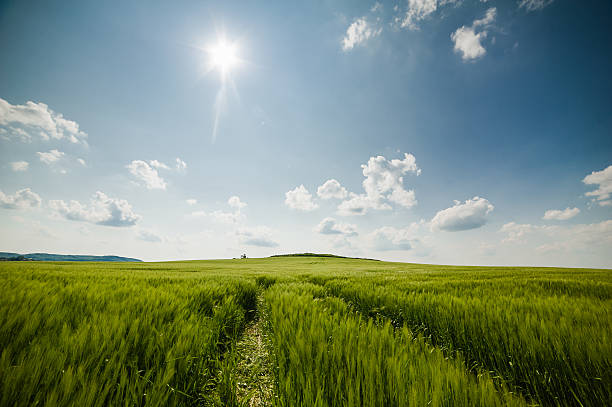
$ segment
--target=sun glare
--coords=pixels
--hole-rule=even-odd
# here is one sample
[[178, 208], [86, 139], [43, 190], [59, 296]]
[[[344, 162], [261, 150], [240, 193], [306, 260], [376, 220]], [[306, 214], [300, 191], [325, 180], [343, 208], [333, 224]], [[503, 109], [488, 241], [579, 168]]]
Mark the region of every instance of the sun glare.
[[208, 49], [208, 53], [210, 58], [210, 64], [212, 68], [220, 71], [223, 75], [227, 73], [238, 64], [239, 60], [237, 53], [237, 48], [236, 44], [228, 42], [225, 40], [219, 40], [216, 44]]
[[216, 70], [219, 74], [220, 86], [215, 98], [214, 109], [214, 117], [212, 133], [212, 143], [216, 141], [221, 114], [227, 101], [229, 92], [238, 96], [238, 92], [232, 77], [232, 71], [246, 62], [238, 56], [239, 49], [237, 41], [230, 42], [223, 36], [217, 37], [216, 43], [210, 45], [205, 48], [199, 48], [205, 52], [207, 57], [207, 63], [206, 74]]

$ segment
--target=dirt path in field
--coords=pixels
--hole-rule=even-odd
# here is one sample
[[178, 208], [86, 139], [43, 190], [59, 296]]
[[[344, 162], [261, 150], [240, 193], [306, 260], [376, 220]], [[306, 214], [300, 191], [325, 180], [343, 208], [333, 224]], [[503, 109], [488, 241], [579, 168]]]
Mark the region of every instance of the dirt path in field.
[[273, 376], [271, 360], [268, 345], [268, 339], [264, 329], [266, 318], [262, 295], [258, 299], [258, 306], [257, 317], [246, 328], [241, 340], [237, 344], [238, 361], [236, 365], [236, 389], [239, 405], [244, 406], [255, 407], [272, 406], [273, 392]]

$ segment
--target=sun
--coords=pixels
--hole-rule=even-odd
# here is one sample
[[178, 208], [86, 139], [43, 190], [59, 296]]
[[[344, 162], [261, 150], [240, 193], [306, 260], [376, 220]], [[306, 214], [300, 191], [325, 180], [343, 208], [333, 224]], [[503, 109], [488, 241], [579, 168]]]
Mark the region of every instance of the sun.
[[238, 54], [237, 44], [229, 42], [224, 39], [220, 39], [217, 43], [207, 49], [209, 56], [209, 61], [211, 68], [219, 71], [223, 76], [229, 73], [231, 69], [237, 66], [240, 61]]

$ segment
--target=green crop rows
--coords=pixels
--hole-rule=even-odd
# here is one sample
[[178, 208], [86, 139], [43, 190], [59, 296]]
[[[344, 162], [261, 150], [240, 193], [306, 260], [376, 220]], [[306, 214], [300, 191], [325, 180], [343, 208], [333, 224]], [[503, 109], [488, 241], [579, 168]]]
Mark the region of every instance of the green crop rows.
[[301, 406], [497, 406], [505, 405], [580, 406], [612, 406], [612, 273], [608, 270], [431, 266], [350, 259], [305, 256], [238, 260], [156, 263], [0, 263], [0, 406], [221, 406], [244, 405]]

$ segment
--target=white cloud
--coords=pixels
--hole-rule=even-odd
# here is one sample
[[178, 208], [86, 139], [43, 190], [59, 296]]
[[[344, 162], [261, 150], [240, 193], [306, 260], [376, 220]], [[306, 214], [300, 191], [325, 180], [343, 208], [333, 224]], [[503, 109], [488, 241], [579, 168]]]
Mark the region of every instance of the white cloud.
[[588, 258], [600, 256], [609, 260], [609, 249], [612, 245], [612, 220], [606, 220], [598, 223], [570, 225], [539, 226], [527, 224], [519, 224], [512, 222], [505, 224], [499, 231], [508, 235], [503, 239], [503, 243], [521, 243], [524, 251], [533, 248], [541, 256], [548, 253], [553, 253], [560, 258], [567, 255], [573, 257], [580, 254], [589, 256]]
[[237, 196], [233, 196], [228, 199], [228, 203], [230, 207], [234, 208], [239, 210], [247, 206], [247, 204], [243, 202], [241, 202], [240, 198]]
[[408, 0], [408, 9], [401, 14], [403, 15], [395, 17], [395, 24], [398, 24], [402, 28], [407, 28], [411, 30], [419, 30], [418, 23], [427, 18], [437, 10], [443, 6], [456, 3], [461, 0]]
[[[247, 206], [247, 203], [241, 202], [239, 196], [233, 196], [228, 199], [228, 205], [235, 210], [232, 212], [220, 210], [216, 210], [208, 213], [204, 211], [195, 211], [190, 214], [190, 217], [195, 218], [208, 218], [215, 222], [227, 224], [236, 224], [241, 223], [246, 220], [246, 216], [241, 213], [241, 209]], [[187, 203], [191, 205], [196, 203], [196, 199], [188, 199]]]
[[102, 192], [98, 191], [94, 195], [90, 202], [89, 206], [82, 204], [78, 201], [72, 200], [67, 203], [62, 200], [53, 200], [49, 201], [50, 208], [63, 217], [70, 220], [87, 222], [100, 225], [121, 227], [134, 225], [141, 217], [133, 212], [131, 205], [126, 200], [110, 198]]
[[[451, 39], [454, 44], [454, 51], [462, 54], [463, 61], [471, 61], [479, 58], [485, 55], [486, 51], [481, 42], [483, 40], [487, 37], [488, 33], [487, 28], [494, 22], [496, 15], [496, 7], [488, 9], [484, 18], [476, 20], [473, 23], [470, 27], [463, 26], [458, 28], [455, 32], [451, 34]], [[476, 33], [476, 27], [484, 27], [480, 32]]]
[[[154, 168], [158, 170], [169, 170], [167, 171], [173, 170], [173, 168], [167, 164], [157, 160], [150, 160], [148, 163], [150, 167]], [[176, 158], [175, 162], [174, 169], [179, 172], [183, 172], [187, 167], [187, 166], [186, 162], [179, 158]]]
[[435, 12], [438, 6], [438, 0], [408, 0], [408, 9], [400, 23], [401, 28], [408, 28], [412, 30], [418, 29], [417, 22], [424, 19], [434, 12]]
[[311, 211], [319, 207], [317, 204], [312, 201], [312, 196], [308, 190], [303, 186], [305, 185], [301, 185], [293, 190], [286, 192], [285, 204], [293, 209], [305, 211]]
[[170, 167], [166, 164], [157, 160], [150, 160], [149, 163], [150, 166], [156, 169], [159, 169], [170, 170]]
[[155, 243], [162, 242], [162, 238], [160, 236], [153, 232], [145, 230], [139, 230], [137, 236], [138, 239], [143, 241]]
[[79, 129], [79, 125], [75, 122], [64, 118], [62, 114], [56, 113], [43, 103], [37, 103], [29, 101], [24, 105], [13, 105], [0, 97], [0, 126], [4, 131], [4, 135], [9, 138], [17, 138], [27, 142], [31, 140], [33, 135], [41, 138], [44, 140], [54, 139], [58, 140], [65, 139], [73, 143], [86, 143], [87, 134]]
[[29, 167], [29, 163], [25, 161], [17, 161], [15, 162], [11, 162], [10, 164], [12, 171], [17, 172], [27, 171]]
[[31, 188], [27, 188], [16, 191], [15, 195], [6, 195], [0, 190], [0, 207], [6, 209], [24, 209], [32, 207], [39, 207], [42, 201], [39, 195], [34, 192], [29, 189]]
[[487, 32], [483, 31], [477, 34], [472, 27], [468, 27], [462, 26], [453, 33], [451, 35], [451, 39], [454, 43], [454, 51], [462, 53], [462, 59], [465, 61], [474, 60], [486, 54], [486, 49], [482, 46], [481, 41], [482, 39], [486, 38]]
[[241, 228], [236, 231], [236, 234], [240, 243], [253, 246], [266, 247], [277, 247], [278, 243], [271, 237], [272, 233], [272, 230], [266, 227], [256, 227], [254, 228]]
[[351, 224], [339, 223], [333, 218], [327, 217], [320, 222], [315, 228], [315, 232], [322, 234], [331, 235], [357, 236], [356, 230], [356, 226]]
[[384, 156], [371, 157], [366, 165], [362, 165], [363, 173], [365, 179], [362, 184], [366, 193], [361, 195], [351, 193], [349, 199], [341, 203], [338, 208], [338, 213], [344, 216], [349, 215], [363, 215], [370, 209], [387, 210], [392, 208], [384, 201], [386, 200], [408, 208], [417, 204], [413, 190], [405, 190], [403, 186], [403, 177], [406, 173], [411, 172], [419, 175], [421, 171], [417, 166], [415, 157], [411, 154], [404, 154], [404, 159], [399, 159], [387, 160]]
[[354, 21], [348, 28], [342, 42], [342, 48], [344, 51], [348, 51], [352, 49], [356, 46], [365, 43], [368, 39], [376, 37], [382, 32], [382, 28], [377, 28], [367, 21], [365, 17], [361, 17]]
[[396, 203], [400, 205], [408, 208], [416, 205], [417, 203], [415, 196], [415, 192], [412, 190], [407, 191], [402, 188], [398, 188], [393, 190], [391, 194], [388, 197], [389, 200]]
[[507, 234], [507, 237], [502, 240], [502, 242], [507, 243], [524, 243], [526, 235], [535, 231], [539, 228], [530, 224], [518, 224], [514, 222], [510, 222], [503, 225], [499, 232]]
[[160, 189], [165, 190], [167, 185], [164, 179], [159, 176], [158, 171], [146, 162], [141, 160], [133, 160], [130, 164], [126, 166], [129, 170], [131, 174], [144, 184], [147, 189]]
[[566, 220], [570, 219], [574, 217], [580, 213], [580, 209], [576, 208], [569, 208], [569, 207], [563, 210], [547, 210], [542, 218], [545, 220]]
[[385, 203], [374, 201], [371, 198], [364, 194], [360, 194], [350, 193], [349, 199], [344, 201], [339, 204], [337, 214], [343, 216], [361, 216], [366, 214], [370, 209], [383, 210], [392, 210], [391, 206]]
[[386, 198], [403, 206], [410, 207], [416, 204], [412, 191], [405, 191], [403, 187], [403, 175], [410, 172], [420, 175], [421, 171], [417, 166], [415, 157], [411, 154], [404, 153], [404, 160], [397, 159], [389, 160], [382, 156], [370, 157], [368, 163], [362, 166], [363, 174], [366, 178], [363, 182], [364, 189], [368, 197], [375, 202], [379, 202], [383, 199]]
[[81, 158], [77, 158], [77, 162], [83, 166], [84, 166], [85, 168], [86, 164], [85, 160]]
[[474, 21], [472, 26], [475, 28], [480, 26], [487, 27], [494, 22], [494, 21], [496, 17], [497, 11], [495, 7], [492, 7], [487, 10], [484, 17], [482, 19], [478, 19]]
[[554, 0], [519, 0], [519, 8], [524, 8], [529, 12], [543, 9], [545, 7], [551, 4]]
[[187, 166], [186, 162], [179, 158], [176, 158], [176, 162], [175, 166], [178, 171], [182, 171], [186, 170]]
[[362, 165], [362, 172], [365, 178], [362, 184], [366, 194], [349, 193], [349, 198], [338, 205], [338, 214], [343, 216], [356, 215], [365, 215], [369, 209], [384, 210], [392, 209], [388, 202], [392, 202], [404, 207], [409, 208], [417, 204], [414, 191], [404, 189], [403, 182], [405, 173], [413, 173], [420, 176], [421, 170], [416, 163], [415, 156], [405, 153], [403, 159], [396, 159], [388, 160], [382, 156], [370, 157], [367, 164]]
[[346, 198], [348, 194], [347, 190], [343, 187], [341, 185], [336, 179], [331, 179], [326, 181], [323, 185], [319, 186], [317, 190], [317, 194], [320, 198], [325, 200], [333, 198], [342, 199]]
[[593, 201], [598, 203], [601, 206], [608, 206], [612, 205], [612, 199], [610, 199], [612, 192], [612, 164], [605, 169], [600, 171], [594, 171], [583, 179], [583, 183], [587, 185], [596, 185], [599, 187], [594, 191], [587, 192], [585, 195], [594, 197]]
[[582, 224], [571, 226], [559, 226], [543, 228], [543, 230], [551, 239], [556, 240], [550, 243], [546, 243], [541, 245], [535, 249], [539, 252], [555, 252], [560, 251], [566, 253], [570, 253], [580, 251], [592, 253], [602, 250], [609, 255], [609, 248], [612, 247], [612, 220], [607, 220], [598, 223], [590, 224]]
[[440, 211], [435, 215], [431, 222], [433, 229], [449, 231], [460, 231], [478, 228], [484, 225], [487, 221], [487, 216], [495, 207], [486, 199], [477, 197], [467, 200], [463, 204], [456, 200], [454, 206]]
[[187, 199], [186, 202], [188, 205], [192, 206], [196, 204], [197, 204], [197, 200], [195, 199]]
[[368, 235], [374, 249], [379, 251], [410, 250], [414, 248], [419, 242], [417, 235], [418, 230], [423, 223], [413, 223], [405, 228], [397, 228], [389, 226], [385, 226], [377, 229]]
[[56, 162], [60, 160], [65, 154], [64, 152], [59, 151], [55, 149], [53, 149], [48, 152], [36, 152], [39, 157], [40, 161], [46, 164], [51, 164]]

